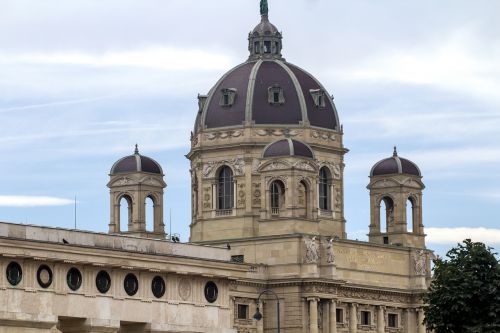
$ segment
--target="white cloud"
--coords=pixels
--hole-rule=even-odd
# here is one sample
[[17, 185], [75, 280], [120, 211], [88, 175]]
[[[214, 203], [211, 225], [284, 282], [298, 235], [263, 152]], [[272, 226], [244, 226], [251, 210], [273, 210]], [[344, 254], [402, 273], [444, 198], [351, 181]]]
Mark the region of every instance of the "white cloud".
[[464, 27], [446, 38], [418, 45], [405, 49], [397, 48], [390, 50], [383, 50], [354, 67], [345, 69], [340, 73], [345, 79], [352, 80], [392, 81], [413, 84], [429, 85], [448, 90], [467, 94], [482, 98], [488, 97], [495, 100], [499, 98], [498, 92], [500, 88], [500, 64], [497, 60], [500, 56], [500, 47], [496, 45], [485, 46], [479, 44], [476, 33], [473, 28]]
[[156, 45], [140, 49], [123, 51], [108, 51], [100, 53], [72, 52], [67, 51], [46, 53], [33, 51], [28, 53], [4, 53], [0, 55], [0, 64], [4, 64], [8, 65], [17, 64], [48, 65], [73, 65], [103, 67], [138, 67], [152, 69], [174, 71], [197, 70], [223, 70], [229, 68], [232, 63], [231, 58], [225, 54], [192, 49], [184, 49], [173, 47]]
[[456, 227], [454, 228], [426, 228], [425, 231], [427, 235], [426, 242], [434, 244], [454, 244], [459, 243], [466, 239], [470, 239], [477, 242], [483, 242], [487, 244], [500, 244], [500, 229], [487, 228], [481, 227]]
[[0, 197], [0, 206], [5, 207], [30, 207], [53, 206], [60, 206], [74, 204], [74, 200], [70, 199], [61, 198], [45, 196], [21, 196], [5, 195]]

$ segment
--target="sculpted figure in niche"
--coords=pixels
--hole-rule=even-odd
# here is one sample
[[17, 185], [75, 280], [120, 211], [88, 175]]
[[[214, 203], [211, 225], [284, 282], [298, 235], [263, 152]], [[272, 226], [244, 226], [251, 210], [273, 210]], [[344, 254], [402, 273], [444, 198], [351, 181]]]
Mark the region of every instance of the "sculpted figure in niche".
[[326, 247], [326, 254], [327, 258], [326, 259], [327, 263], [332, 264], [336, 263], [335, 262], [335, 258], [333, 246], [333, 238], [332, 238], [327, 242]]
[[311, 238], [305, 236], [304, 240], [306, 247], [305, 263], [317, 263], [319, 259], [319, 248], [316, 242], [316, 236], [315, 236]]
[[427, 274], [426, 259], [426, 254], [424, 250], [417, 250], [413, 257], [415, 273], [417, 275], [423, 276]]

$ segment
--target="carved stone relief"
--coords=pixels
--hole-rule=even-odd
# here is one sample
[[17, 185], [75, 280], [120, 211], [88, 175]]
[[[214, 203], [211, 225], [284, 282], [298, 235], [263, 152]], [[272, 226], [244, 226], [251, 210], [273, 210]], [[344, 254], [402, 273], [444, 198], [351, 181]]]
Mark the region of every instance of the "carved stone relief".
[[318, 263], [320, 256], [319, 252], [319, 248], [316, 241], [316, 236], [315, 236], [311, 238], [309, 237], [304, 237], [304, 241], [306, 248], [306, 252], [304, 260], [305, 263]]
[[254, 133], [259, 136], [280, 136], [293, 137], [301, 134], [302, 132], [301, 131], [286, 129], [259, 129], [254, 132]]
[[298, 161], [292, 166], [295, 168], [301, 170], [310, 171], [314, 171], [316, 170], [314, 166], [313, 167], [310, 163], [303, 161]]
[[214, 177], [215, 172], [220, 166], [225, 165], [229, 165], [233, 169], [236, 176], [240, 176], [244, 175], [245, 162], [243, 158], [234, 158], [236, 159], [226, 160], [206, 162], [203, 166], [203, 176], [206, 178]]
[[128, 185], [132, 183], [132, 179], [131, 179], [127, 177], [124, 177], [114, 182], [113, 186], [123, 186]]
[[332, 178], [336, 180], [341, 180], [342, 176], [342, 165], [338, 164], [328, 161], [322, 161], [316, 160], [318, 167], [319, 168], [326, 166], [331, 170], [332, 174]]
[[191, 289], [192, 289], [190, 280], [187, 278], [182, 278], [179, 282], [178, 288], [178, 292], [181, 299], [185, 301], [186, 301], [190, 298], [191, 294]]
[[253, 206], [260, 207], [261, 205], [261, 196], [262, 196], [259, 183], [253, 183], [252, 186], [253, 199], [252, 197]]
[[205, 134], [204, 137], [206, 140], [210, 140], [211, 141], [217, 139], [225, 139], [233, 137], [235, 138], [239, 137], [243, 135], [243, 131], [239, 130], [234, 130], [234, 131], [214, 132]]
[[310, 133], [313, 138], [322, 140], [327, 141], [336, 141], [336, 137], [334, 133], [323, 132], [321, 131], [314, 130]]
[[245, 205], [246, 199], [246, 195], [245, 184], [238, 184], [238, 194], [237, 203], [238, 207], [244, 207]]
[[288, 164], [282, 161], [274, 161], [264, 166], [261, 171], [270, 171], [288, 169], [290, 166]]
[[206, 209], [210, 209], [211, 207], [211, 188], [210, 186], [206, 186], [203, 190], [203, 208]]
[[427, 261], [426, 254], [424, 250], [417, 250], [413, 255], [413, 262], [414, 266], [415, 274], [419, 276], [425, 276], [427, 273], [427, 267], [426, 263]]

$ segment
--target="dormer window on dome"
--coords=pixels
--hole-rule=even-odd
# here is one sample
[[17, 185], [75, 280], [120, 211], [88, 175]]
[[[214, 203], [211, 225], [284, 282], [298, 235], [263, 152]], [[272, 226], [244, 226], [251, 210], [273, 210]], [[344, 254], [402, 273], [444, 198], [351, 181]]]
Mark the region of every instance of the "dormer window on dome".
[[326, 104], [326, 95], [324, 91], [320, 89], [312, 89], [311, 88], [310, 93], [313, 99], [315, 106], [319, 108], [324, 108]]
[[221, 89], [221, 96], [219, 104], [221, 106], [229, 107], [233, 105], [235, 101], [237, 92], [237, 89], [233, 88], [223, 88], [225, 89]]
[[282, 88], [278, 85], [274, 85], [268, 88], [268, 102], [273, 105], [281, 105], [285, 103], [285, 100], [283, 88]]

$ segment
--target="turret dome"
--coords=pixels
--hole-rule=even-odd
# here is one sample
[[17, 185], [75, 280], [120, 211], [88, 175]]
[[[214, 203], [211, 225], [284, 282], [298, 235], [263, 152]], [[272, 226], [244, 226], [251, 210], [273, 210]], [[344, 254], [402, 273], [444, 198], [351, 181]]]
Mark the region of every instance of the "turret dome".
[[376, 163], [371, 170], [370, 177], [375, 176], [394, 174], [406, 174], [413, 175], [421, 177], [421, 173], [419, 167], [413, 162], [407, 159], [399, 157], [397, 151], [395, 146], [393, 156], [382, 160]]
[[149, 157], [139, 154], [138, 146], [136, 144], [135, 150], [133, 155], [127, 156], [122, 158], [116, 162], [115, 162], [110, 171], [110, 175], [114, 175], [124, 173], [144, 172], [163, 175], [162, 169], [159, 163]]

